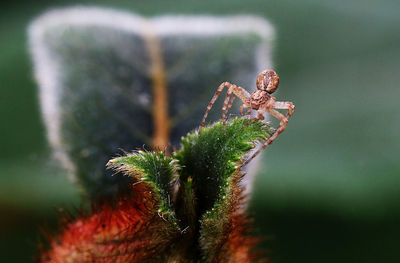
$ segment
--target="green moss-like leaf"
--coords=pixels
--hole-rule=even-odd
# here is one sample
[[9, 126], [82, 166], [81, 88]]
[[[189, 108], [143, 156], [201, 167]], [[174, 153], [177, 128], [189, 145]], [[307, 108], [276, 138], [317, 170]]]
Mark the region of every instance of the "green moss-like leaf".
[[[64, 242], [54, 242], [48, 256], [54, 258], [74, 258], [78, 252], [84, 255], [98, 253], [98, 248], [105, 256], [118, 255], [121, 262], [131, 262], [133, 258], [145, 259], [152, 262], [253, 262], [255, 258], [251, 252], [258, 240], [248, 235], [248, 220], [242, 208], [243, 200], [242, 188], [240, 182], [243, 176], [241, 169], [242, 161], [259, 140], [265, 140], [271, 133], [269, 126], [261, 121], [246, 125], [250, 119], [243, 118], [227, 121], [225, 133], [221, 123], [217, 123], [203, 129], [203, 133], [199, 135], [196, 131], [182, 139], [182, 149], [174, 154], [175, 158], [167, 156], [162, 152], [147, 152], [141, 151], [110, 160], [108, 166], [129, 176], [130, 180], [130, 195], [124, 195], [113, 207], [106, 203], [97, 213], [70, 223], [60, 237]], [[126, 235], [114, 244], [114, 234], [120, 230]], [[124, 245], [133, 243], [131, 251]], [[103, 245], [110, 245], [105, 251]], [[98, 243], [100, 235], [102, 243]], [[120, 251], [128, 251], [126, 255]], [[105, 226], [99, 228], [100, 223]]]
[[159, 212], [167, 213], [173, 216], [171, 200], [171, 182], [176, 176], [176, 171], [178, 167], [174, 159], [166, 156], [163, 152], [147, 152], [139, 151], [139, 152], [125, 156], [112, 159], [109, 163], [109, 166], [114, 167], [121, 171], [125, 171], [128, 175], [133, 177], [140, 181], [149, 183], [155, 190], [161, 202]]
[[187, 138], [182, 138], [182, 150], [176, 153], [175, 157], [179, 162], [182, 167], [180, 174], [180, 181], [186, 181], [190, 176], [193, 180], [193, 186], [198, 206], [198, 214], [200, 215], [218, 205], [219, 200], [224, 198], [228, 186], [229, 178], [233, 173], [241, 164], [240, 159], [254, 147], [256, 141], [266, 139], [271, 133], [270, 128], [267, 124], [260, 122], [256, 122], [243, 128], [249, 120], [245, 118], [237, 118], [227, 122], [225, 135], [221, 123], [217, 123], [209, 127], [204, 128], [200, 137], [197, 133], [188, 134]]

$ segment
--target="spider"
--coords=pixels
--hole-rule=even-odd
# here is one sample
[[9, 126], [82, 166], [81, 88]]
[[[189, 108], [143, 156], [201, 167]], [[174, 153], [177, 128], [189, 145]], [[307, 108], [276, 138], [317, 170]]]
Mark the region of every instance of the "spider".
[[[257, 116], [249, 121], [243, 128], [258, 120], [264, 120], [264, 113], [267, 112], [276, 118], [280, 120], [280, 124], [272, 136], [268, 138], [264, 145], [257, 150], [252, 156], [243, 163], [244, 166], [259, 154], [279, 136], [286, 128], [289, 118], [294, 113], [295, 105], [291, 102], [286, 102], [276, 101], [276, 98], [270, 95], [277, 90], [279, 82], [279, 78], [276, 72], [272, 70], [263, 70], [258, 76], [256, 82], [257, 90], [251, 94], [243, 88], [228, 82], [223, 82], [218, 88], [207, 107], [199, 129], [199, 136], [205, 124], [207, 116], [213, 105], [225, 87], [229, 88], [222, 108], [222, 119], [224, 132], [225, 134], [226, 117], [227, 113], [232, 106], [236, 95], [243, 103], [240, 107], [240, 114], [244, 117], [244, 109], [247, 109], [247, 115], [251, 115], [251, 110], [257, 110]], [[274, 109], [283, 109], [287, 110], [286, 116]]]

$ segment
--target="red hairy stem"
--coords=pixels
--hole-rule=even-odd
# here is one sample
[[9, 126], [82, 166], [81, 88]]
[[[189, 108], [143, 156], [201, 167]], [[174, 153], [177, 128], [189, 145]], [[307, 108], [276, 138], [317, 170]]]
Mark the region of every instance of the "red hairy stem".
[[145, 183], [132, 184], [132, 194], [121, 198], [116, 205], [108, 204], [101, 205], [91, 216], [83, 216], [75, 221], [66, 223], [62, 233], [58, 236], [50, 240], [51, 249], [42, 254], [42, 262], [141, 262], [152, 257], [156, 254], [164, 250], [171, 241], [171, 237], [175, 237], [173, 228], [167, 224], [164, 220], [157, 212], [159, 200], [156, 200], [152, 193], [152, 189]]

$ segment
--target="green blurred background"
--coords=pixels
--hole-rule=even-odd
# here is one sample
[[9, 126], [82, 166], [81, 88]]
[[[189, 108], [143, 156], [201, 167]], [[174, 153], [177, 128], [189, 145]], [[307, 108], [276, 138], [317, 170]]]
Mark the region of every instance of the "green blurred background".
[[400, 228], [400, 163], [397, 155], [400, 149], [400, 129], [398, 101], [400, 97], [400, 2], [387, 0], [320, 1], [316, 0], [245, 1], [236, 0], [212, 1], [174, 1], [149, 0], [145, 1], [16, 1], [0, 4], [0, 240], [1, 262], [31, 262], [35, 253], [39, 227], [54, 225], [57, 207], [71, 208], [80, 204], [77, 191], [50, 157], [39, 112], [37, 90], [33, 79], [30, 59], [27, 49], [26, 26], [31, 19], [51, 7], [79, 4], [92, 4], [128, 10], [145, 15], [154, 15], [164, 13], [203, 14], [254, 14], [265, 17], [276, 27], [277, 38], [273, 60], [282, 82], [277, 98], [294, 101], [297, 110], [284, 134], [264, 153], [251, 204], [251, 212], [261, 233], [270, 237], [263, 245], [269, 247], [274, 262], [400, 262], [398, 254]]

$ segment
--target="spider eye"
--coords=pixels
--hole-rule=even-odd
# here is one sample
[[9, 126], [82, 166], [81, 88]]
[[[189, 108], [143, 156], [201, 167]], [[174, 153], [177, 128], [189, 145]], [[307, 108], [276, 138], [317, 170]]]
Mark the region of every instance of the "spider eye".
[[257, 87], [257, 89], [266, 91], [270, 94], [271, 94], [277, 89], [279, 82], [279, 78], [276, 72], [272, 70], [267, 70], [263, 71], [258, 75], [256, 83]]

